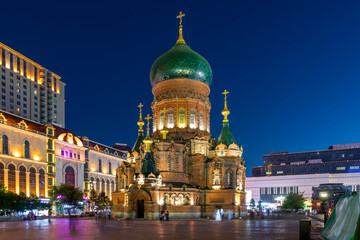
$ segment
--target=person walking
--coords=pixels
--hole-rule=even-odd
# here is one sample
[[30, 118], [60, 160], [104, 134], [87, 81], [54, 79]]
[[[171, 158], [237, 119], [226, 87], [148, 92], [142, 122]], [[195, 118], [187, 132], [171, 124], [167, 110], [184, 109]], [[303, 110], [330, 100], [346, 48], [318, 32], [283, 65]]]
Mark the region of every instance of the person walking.
[[51, 216], [52, 212], [51, 208], [49, 208], [48, 213], [48, 221], [50, 224], [51, 220]]
[[166, 220], [169, 221], [169, 211], [166, 211], [166, 215], [165, 213], [166, 217]]

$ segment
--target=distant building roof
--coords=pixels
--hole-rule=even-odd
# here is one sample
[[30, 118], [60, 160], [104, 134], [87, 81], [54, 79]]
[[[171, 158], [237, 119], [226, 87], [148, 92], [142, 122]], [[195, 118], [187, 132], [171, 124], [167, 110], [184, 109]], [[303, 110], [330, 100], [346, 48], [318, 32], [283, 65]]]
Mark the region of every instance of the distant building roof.
[[348, 144], [343, 144], [333, 145], [328, 148], [331, 149], [335, 149], [333, 150], [343, 149], [356, 148], [360, 148], [360, 143], [350, 143]]

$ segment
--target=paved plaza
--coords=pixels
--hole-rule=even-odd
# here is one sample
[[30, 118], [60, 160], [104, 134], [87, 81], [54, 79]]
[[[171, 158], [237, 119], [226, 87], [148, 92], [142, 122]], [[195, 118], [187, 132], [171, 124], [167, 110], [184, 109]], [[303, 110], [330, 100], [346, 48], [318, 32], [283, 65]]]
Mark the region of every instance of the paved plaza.
[[0, 223], [0, 240], [35, 239], [57, 240], [78, 239], [127, 239], [131, 240], [140, 239], [164, 239], [168, 240], [177, 239], [181, 240], [188, 239], [219, 239], [223, 240], [240, 239], [299, 239], [299, 224], [300, 216], [296, 216], [280, 219], [257, 219], [253, 220], [249, 219], [237, 220], [218, 222], [211, 220], [171, 220], [167, 222], [153, 221], [111, 221], [107, 222], [103, 221], [95, 221], [93, 218], [89, 219], [55, 219], [50, 223], [46, 220], [12, 222]]

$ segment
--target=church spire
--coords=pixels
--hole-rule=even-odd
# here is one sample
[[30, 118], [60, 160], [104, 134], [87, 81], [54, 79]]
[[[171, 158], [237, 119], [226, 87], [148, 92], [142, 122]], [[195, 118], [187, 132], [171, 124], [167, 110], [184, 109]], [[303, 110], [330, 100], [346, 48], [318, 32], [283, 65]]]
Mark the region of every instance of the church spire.
[[230, 113], [230, 112], [227, 107], [227, 94], [230, 93], [226, 90], [221, 94], [224, 94], [224, 108], [221, 113], [224, 115], [223, 124], [223, 128], [221, 132], [217, 141], [217, 145], [222, 144], [226, 145], [228, 147], [230, 144], [235, 143], [235, 140], [230, 130], [229, 125], [229, 121], [227, 118]]
[[143, 135], [143, 131], [144, 133], [143, 129], [144, 121], [142, 119], [142, 109], [143, 105], [140, 103], [138, 106], [140, 110], [139, 113], [139, 121], [137, 123], [138, 127], [139, 125], [139, 129], [138, 131], [139, 135]]
[[225, 88], [225, 91], [221, 94], [224, 94], [224, 109], [222, 111], [222, 115], [224, 115], [223, 124], [224, 122], [224, 124], [229, 122], [229, 120], [227, 118], [230, 113], [230, 112], [227, 107], [227, 94], [229, 94], [229, 93]]
[[179, 14], [179, 15], [176, 17], [180, 19], [179, 26], [179, 37], [177, 41], [177, 44], [181, 43], [185, 44], [185, 40], [183, 38], [183, 34], [182, 36], [183, 31], [182, 24], [182, 17], [186, 16], [185, 15], [184, 12], [183, 14], [181, 10]]
[[149, 120], [153, 118], [149, 116], [149, 113], [145, 119], [147, 120], [147, 133], [146, 137], [143, 142], [144, 142], [146, 146], [146, 150], [145, 151], [146, 153], [150, 153], [150, 146], [153, 142], [150, 137], [150, 129], [149, 124], [150, 124]]

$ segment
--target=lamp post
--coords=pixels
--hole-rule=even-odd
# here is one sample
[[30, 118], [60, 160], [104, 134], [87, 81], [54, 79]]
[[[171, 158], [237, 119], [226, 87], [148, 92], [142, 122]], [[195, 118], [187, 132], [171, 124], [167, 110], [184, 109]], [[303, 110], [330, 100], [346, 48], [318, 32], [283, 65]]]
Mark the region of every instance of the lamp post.
[[322, 203], [324, 207], [324, 223], [325, 225], [328, 219], [327, 218], [327, 201], [329, 198], [329, 194], [330, 193], [326, 192], [323, 191], [319, 193], [319, 196], [321, 200], [322, 198]]

